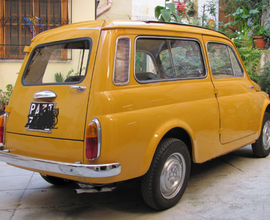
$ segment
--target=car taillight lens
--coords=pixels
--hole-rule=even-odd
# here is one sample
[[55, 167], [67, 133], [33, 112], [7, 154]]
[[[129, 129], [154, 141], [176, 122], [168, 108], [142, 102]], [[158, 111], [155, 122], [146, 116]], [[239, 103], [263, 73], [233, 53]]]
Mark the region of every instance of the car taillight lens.
[[93, 160], [99, 158], [100, 154], [101, 140], [101, 129], [100, 122], [95, 118], [88, 124], [86, 132], [86, 157], [91, 160]]
[[4, 129], [5, 119], [5, 115], [1, 115], [0, 118], [0, 145], [3, 144], [4, 144]]

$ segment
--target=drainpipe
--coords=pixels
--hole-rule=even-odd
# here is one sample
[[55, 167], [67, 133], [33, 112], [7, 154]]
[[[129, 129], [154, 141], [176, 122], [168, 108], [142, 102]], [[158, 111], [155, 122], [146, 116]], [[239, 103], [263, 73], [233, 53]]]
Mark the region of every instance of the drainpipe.
[[107, 0], [107, 5], [106, 6], [102, 8], [97, 11], [97, 18], [99, 16], [111, 8], [113, 1], [114, 0]]

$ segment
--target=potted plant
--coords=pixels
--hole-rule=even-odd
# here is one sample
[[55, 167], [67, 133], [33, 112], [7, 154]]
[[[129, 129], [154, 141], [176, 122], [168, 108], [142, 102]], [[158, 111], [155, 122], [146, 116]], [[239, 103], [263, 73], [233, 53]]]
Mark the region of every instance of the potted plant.
[[186, 3], [187, 12], [188, 16], [193, 17], [195, 15], [196, 11], [196, 5], [194, 1], [190, 1]]
[[13, 90], [13, 86], [10, 84], [9, 83], [6, 87], [6, 90], [8, 91], [4, 92], [1, 88], [0, 91], [0, 115], [4, 114], [5, 112], [5, 108], [8, 104], [11, 94]]
[[264, 49], [265, 47], [267, 38], [269, 38], [270, 36], [270, 31], [266, 29], [265, 30], [265, 26], [256, 25], [254, 28], [254, 31], [252, 39], [253, 39], [254, 45], [256, 47], [259, 49]]

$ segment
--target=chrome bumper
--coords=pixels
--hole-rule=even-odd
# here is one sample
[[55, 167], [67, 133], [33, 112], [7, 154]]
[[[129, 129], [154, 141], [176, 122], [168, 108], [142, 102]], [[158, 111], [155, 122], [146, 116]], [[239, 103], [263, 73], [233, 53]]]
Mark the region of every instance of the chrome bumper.
[[18, 155], [7, 152], [0, 151], [0, 161], [3, 161], [9, 164], [25, 168], [32, 170], [37, 170], [41, 172], [49, 172], [66, 175], [80, 177], [90, 177], [94, 178], [105, 177], [109, 177], [118, 175], [121, 171], [121, 167], [120, 163], [100, 164], [93, 165], [91, 164], [86, 164], [68, 163], [41, 159]]

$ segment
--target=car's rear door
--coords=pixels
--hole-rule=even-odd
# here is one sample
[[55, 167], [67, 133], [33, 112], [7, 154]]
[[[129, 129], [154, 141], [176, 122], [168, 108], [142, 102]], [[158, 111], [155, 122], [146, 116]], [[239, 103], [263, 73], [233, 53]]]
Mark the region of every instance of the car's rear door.
[[50, 32], [37, 37], [32, 44], [29, 50], [28, 58], [25, 62], [16, 84], [8, 107], [7, 134], [7, 146], [11, 152], [40, 158], [71, 162], [83, 161], [83, 143], [85, 132], [85, 122], [93, 68], [100, 30], [97, 26], [98, 22], [96, 24], [81, 26], [73, 26]]

